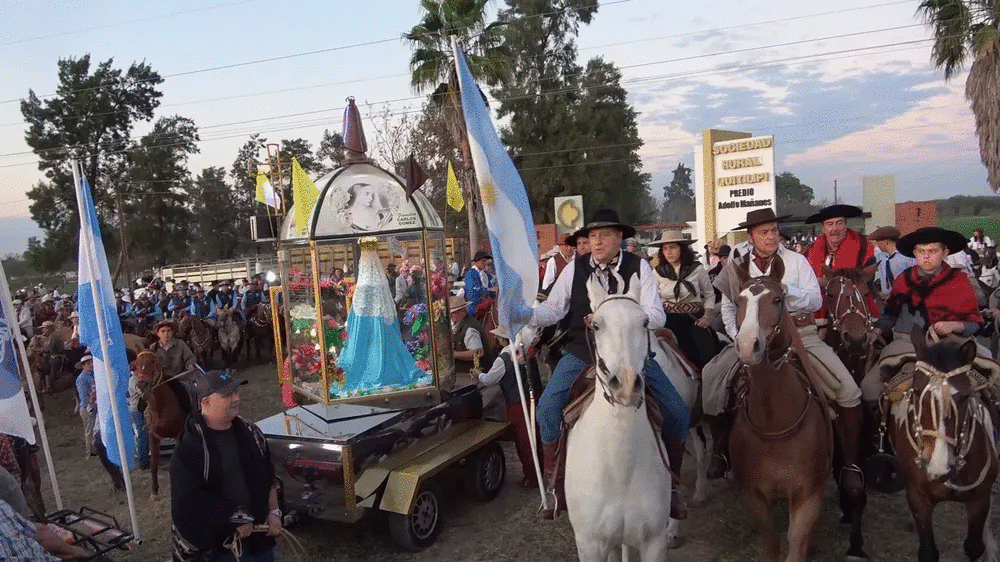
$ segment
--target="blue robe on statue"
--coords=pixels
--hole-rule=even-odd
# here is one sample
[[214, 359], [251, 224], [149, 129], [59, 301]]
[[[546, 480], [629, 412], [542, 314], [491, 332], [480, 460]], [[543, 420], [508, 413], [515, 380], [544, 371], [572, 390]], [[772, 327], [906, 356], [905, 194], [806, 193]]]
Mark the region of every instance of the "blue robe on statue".
[[377, 390], [387, 386], [404, 386], [412, 384], [430, 375], [419, 368], [405, 345], [391, 292], [374, 243], [370, 249], [362, 245], [357, 282], [351, 309], [346, 324], [348, 338], [336, 364], [345, 372], [345, 384], [332, 390], [339, 392], [368, 391]]

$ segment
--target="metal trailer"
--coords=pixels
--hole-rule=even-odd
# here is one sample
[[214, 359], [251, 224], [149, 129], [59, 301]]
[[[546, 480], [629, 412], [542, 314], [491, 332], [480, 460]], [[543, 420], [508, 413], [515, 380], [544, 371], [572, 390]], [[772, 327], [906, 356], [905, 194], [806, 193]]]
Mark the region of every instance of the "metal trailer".
[[[365, 159], [363, 133], [352, 98], [344, 121], [348, 163], [315, 181], [319, 194], [306, 222], [291, 208], [280, 227], [278, 253], [281, 286], [270, 287], [279, 381], [288, 410], [257, 422], [268, 440], [277, 473], [283, 485], [282, 506], [289, 515], [353, 522], [372, 511], [384, 512], [393, 540], [404, 550], [419, 550], [433, 543], [442, 527], [441, 479], [451, 475], [463, 478], [475, 499], [490, 501], [500, 492], [506, 473], [503, 450], [496, 440], [507, 432], [507, 423], [483, 419], [482, 397], [476, 386], [456, 387], [452, 350], [443, 222], [420, 191], [407, 195], [400, 178]], [[356, 286], [390, 291], [384, 273], [388, 262], [407, 267], [410, 284], [404, 297], [379, 309], [394, 327], [370, 342], [361, 341], [370, 334], [348, 323], [348, 318], [359, 318], [366, 305], [357, 306], [351, 272], [359, 272]], [[340, 362], [350, 353], [355, 359], [363, 354], [365, 373], [378, 373], [377, 385], [358, 389]], [[386, 359], [392, 346], [409, 366], [405, 371], [420, 376], [403, 384], [390, 383], [400, 364]], [[293, 397], [307, 403], [298, 407], [290, 403]], [[367, 275], [359, 268], [368, 263]]]

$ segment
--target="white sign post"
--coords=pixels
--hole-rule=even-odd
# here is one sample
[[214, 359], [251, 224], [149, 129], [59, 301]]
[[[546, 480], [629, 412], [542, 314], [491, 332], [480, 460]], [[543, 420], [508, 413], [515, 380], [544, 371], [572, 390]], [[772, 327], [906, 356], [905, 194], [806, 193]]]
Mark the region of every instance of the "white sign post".
[[714, 171], [714, 189], [715, 195], [714, 208], [716, 231], [713, 238], [720, 238], [736, 228], [738, 224], [744, 221], [749, 211], [769, 207], [774, 209], [776, 204], [773, 143], [773, 136], [761, 136], [729, 141], [717, 142], [712, 145], [712, 163]]

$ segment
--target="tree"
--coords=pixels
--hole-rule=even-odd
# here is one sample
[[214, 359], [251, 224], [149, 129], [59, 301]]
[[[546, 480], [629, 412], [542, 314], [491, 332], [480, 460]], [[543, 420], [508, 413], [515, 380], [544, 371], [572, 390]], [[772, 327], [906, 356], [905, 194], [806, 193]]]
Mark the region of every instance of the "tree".
[[199, 152], [197, 128], [192, 120], [184, 117], [175, 116], [158, 119], [149, 133], [140, 139], [137, 147], [130, 151], [130, 164], [127, 183], [111, 181], [110, 189], [121, 189], [125, 215], [129, 217], [142, 217], [142, 220], [128, 220], [124, 223], [130, 256], [144, 257], [145, 265], [161, 266], [187, 257], [190, 237], [191, 210], [187, 194], [191, 180], [187, 165], [189, 155]]
[[976, 132], [979, 139], [981, 159], [988, 172], [988, 183], [994, 191], [1000, 190], [1000, 112], [996, 112], [996, 102], [1000, 92], [1000, 0], [923, 0], [918, 8], [927, 26], [933, 28], [934, 42], [932, 48], [932, 59], [937, 68], [943, 68], [946, 81], [954, 76], [968, 60], [972, 60], [964, 91], [976, 120]]
[[620, 83], [622, 74], [613, 64], [596, 57], [582, 67], [576, 63], [575, 35], [579, 25], [589, 23], [597, 9], [597, 2], [589, 0], [543, 0], [528, 2], [508, 0], [509, 9], [501, 12], [501, 20], [509, 22], [507, 45], [518, 54], [508, 83], [493, 90], [494, 97], [501, 100], [498, 112], [501, 118], [509, 117], [509, 125], [500, 132], [525, 182], [537, 222], [553, 222], [552, 197], [581, 194], [588, 209], [607, 207], [615, 209], [623, 220], [637, 223], [655, 219], [658, 214], [649, 191], [649, 175], [641, 173], [641, 161], [636, 150], [643, 144], [638, 134], [635, 111], [627, 100], [627, 93]]
[[193, 202], [192, 217], [193, 225], [197, 231], [205, 234], [194, 239], [195, 253], [200, 260], [209, 261], [232, 259], [238, 257], [246, 239], [246, 212], [233, 204], [235, 194], [233, 187], [227, 184], [225, 170], [221, 167], [204, 168], [194, 181], [189, 191]]
[[695, 196], [691, 181], [692, 169], [679, 162], [677, 166], [673, 171], [673, 178], [663, 189], [664, 199], [663, 208], [659, 219], [666, 223], [686, 221], [694, 219], [695, 211]]
[[339, 133], [332, 133], [328, 130], [324, 130], [323, 137], [316, 155], [321, 163], [330, 162], [330, 164], [325, 164], [321, 172], [323, 174], [327, 173], [343, 165], [346, 155], [346, 149], [344, 145], [343, 136]]
[[[252, 247], [249, 243], [249, 220], [255, 213], [263, 215], [268, 212], [264, 205], [255, 201], [258, 156], [264, 148], [266, 140], [255, 132], [240, 149], [232, 165], [230, 172], [233, 182], [226, 201], [221, 203], [214, 211], [225, 215], [241, 242], [237, 250], [233, 250], [234, 256]], [[291, 207], [291, 199], [287, 198], [287, 205]]]
[[424, 14], [419, 23], [402, 36], [414, 47], [410, 62], [412, 88], [419, 92], [434, 88], [431, 100], [445, 109], [445, 118], [450, 134], [462, 152], [459, 180], [463, 187], [469, 218], [470, 247], [474, 251], [478, 248], [479, 242], [477, 200], [474, 185], [473, 163], [464, 124], [451, 42], [454, 37], [465, 47], [469, 60], [469, 69], [475, 79], [491, 86], [497, 85], [507, 76], [512, 54], [504, 42], [503, 23], [498, 21], [486, 23], [486, 10], [489, 0], [420, 0]]
[[[28, 126], [24, 139], [39, 158], [39, 169], [45, 172], [46, 179], [28, 191], [32, 217], [45, 232], [45, 239], [30, 247], [27, 255], [33, 266], [44, 271], [54, 271], [75, 257], [79, 223], [70, 159], [80, 159], [90, 184], [102, 227], [106, 227], [105, 217], [115, 216], [113, 195], [106, 185], [108, 179], [124, 175], [132, 128], [137, 121], [150, 120], [162, 94], [156, 89], [163, 79], [146, 63], [133, 63], [126, 72], [112, 68], [113, 59], [99, 63], [92, 71], [90, 55], [79, 58], [60, 59], [57, 64], [59, 84], [53, 97], [43, 100], [30, 90], [27, 99], [21, 101], [21, 112]], [[112, 234], [104, 228], [106, 236]]]
[[419, 119], [407, 113], [396, 116], [387, 103], [379, 111], [369, 103], [369, 112], [372, 117], [372, 136], [374, 141], [369, 147], [370, 157], [385, 168], [405, 178], [405, 170], [406, 160], [412, 151], [411, 143], [414, 137], [413, 131]]
[[460, 162], [461, 150], [449, 132], [449, 128], [445, 118], [444, 109], [438, 104], [427, 102], [411, 132], [411, 137], [408, 144], [418, 162], [424, 169], [428, 177], [422, 191], [442, 218], [447, 236], [455, 236], [469, 233], [468, 223], [469, 213], [457, 212], [446, 204], [447, 169], [449, 161], [453, 163]]
[[814, 192], [811, 187], [801, 182], [793, 173], [787, 171], [775, 176], [775, 186], [778, 212], [788, 214], [810, 214], [813, 209], [812, 202], [814, 198]]

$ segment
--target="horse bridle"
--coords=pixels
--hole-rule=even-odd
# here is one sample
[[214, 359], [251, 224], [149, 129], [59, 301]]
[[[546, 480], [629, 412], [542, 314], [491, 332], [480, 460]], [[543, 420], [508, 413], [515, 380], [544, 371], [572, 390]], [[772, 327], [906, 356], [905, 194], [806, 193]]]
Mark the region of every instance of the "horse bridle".
[[[925, 467], [929, 460], [924, 453], [919, 439], [926, 437], [943, 440], [947, 444], [955, 448], [956, 472], [962, 470], [966, 463], [965, 458], [971, 449], [978, 426], [982, 432], [986, 429], [978, 417], [991, 415], [980, 402], [970, 404], [960, 422], [957, 402], [950, 391], [952, 377], [966, 375], [978, 385], [972, 387], [963, 400], [975, 399], [976, 394], [990, 385], [990, 381], [972, 369], [972, 365], [965, 365], [944, 373], [925, 361], [916, 361], [912, 377], [919, 371], [927, 375], [929, 380], [917, 396], [912, 387], [907, 389], [903, 397], [908, 403], [906, 416], [902, 423], [909, 443], [916, 454], [916, 462]], [[993, 450], [987, 454], [987, 460], [974, 483], [964, 486], [953, 483], [950, 479], [943, 482], [946, 487], [957, 492], [964, 492], [974, 489], [983, 483], [993, 463], [997, 462], [997, 444], [994, 436], [986, 434], [986, 438]], [[943, 399], [944, 412], [939, 408], [936, 400], [930, 399], [930, 413], [933, 429], [925, 429], [921, 424], [924, 412], [924, 398], [935, 389], [939, 389]], [[949, 416], [954, 416], [955, 437], [949, 436], [943, 428]]]
[[[597, 346], [595, 330], [592, 325], [586, 327], [586, 340], [591, 352], [595, 359], [595, 369], [606, 376], [610, 376], [607, 366], [600, 354]], [[628, 295], [616, 294], [608, 296], [593, 309], [594, 314], [607, 302], [614, 300], [627, 300], [641, 308], [640, 302]], [[637, 376], [642, 382], [645, 390], [645, 372], [651, 360], [651, 346], [648, 334], [646, 335], [647, 349], [642, 366]], [[596, 380], [601, 387], [603, 396], [611, 405], [616, 405], [611, 392], [601, 376], [597, 375]], [[644, 391], [639, 397], [636, 409], [642, 406], [645, 395]]]
[[[853, 314], [861, 317], [865, 325], [866, 333], [871, 333], [873, 328], [872, 322], [867, 310], [867, 306], [863, 295], [857, 285], [852, 281], [852, 292], [846, 295], [848, 300], [848, 306], [842, 312], [838, 312], [841, 300], [846, 296], [842, 290], [835, 302], [830, 303], [829, 310], [831, 317], [835, 319], [830, 325], [831, 329], [835, 330], [839, 334], [841, 347], [850, 354], [853, 355], [849, 350], [843, 330], [839, 329], [845, 319], [849, 316]], [[830, 280], [831, 284], [834, 280], [840, 280], [842, 287], [844, 281], [849, 279], [839, 276]], [[870, 348], [866, 355], [869, 355], [872, 348]]]

